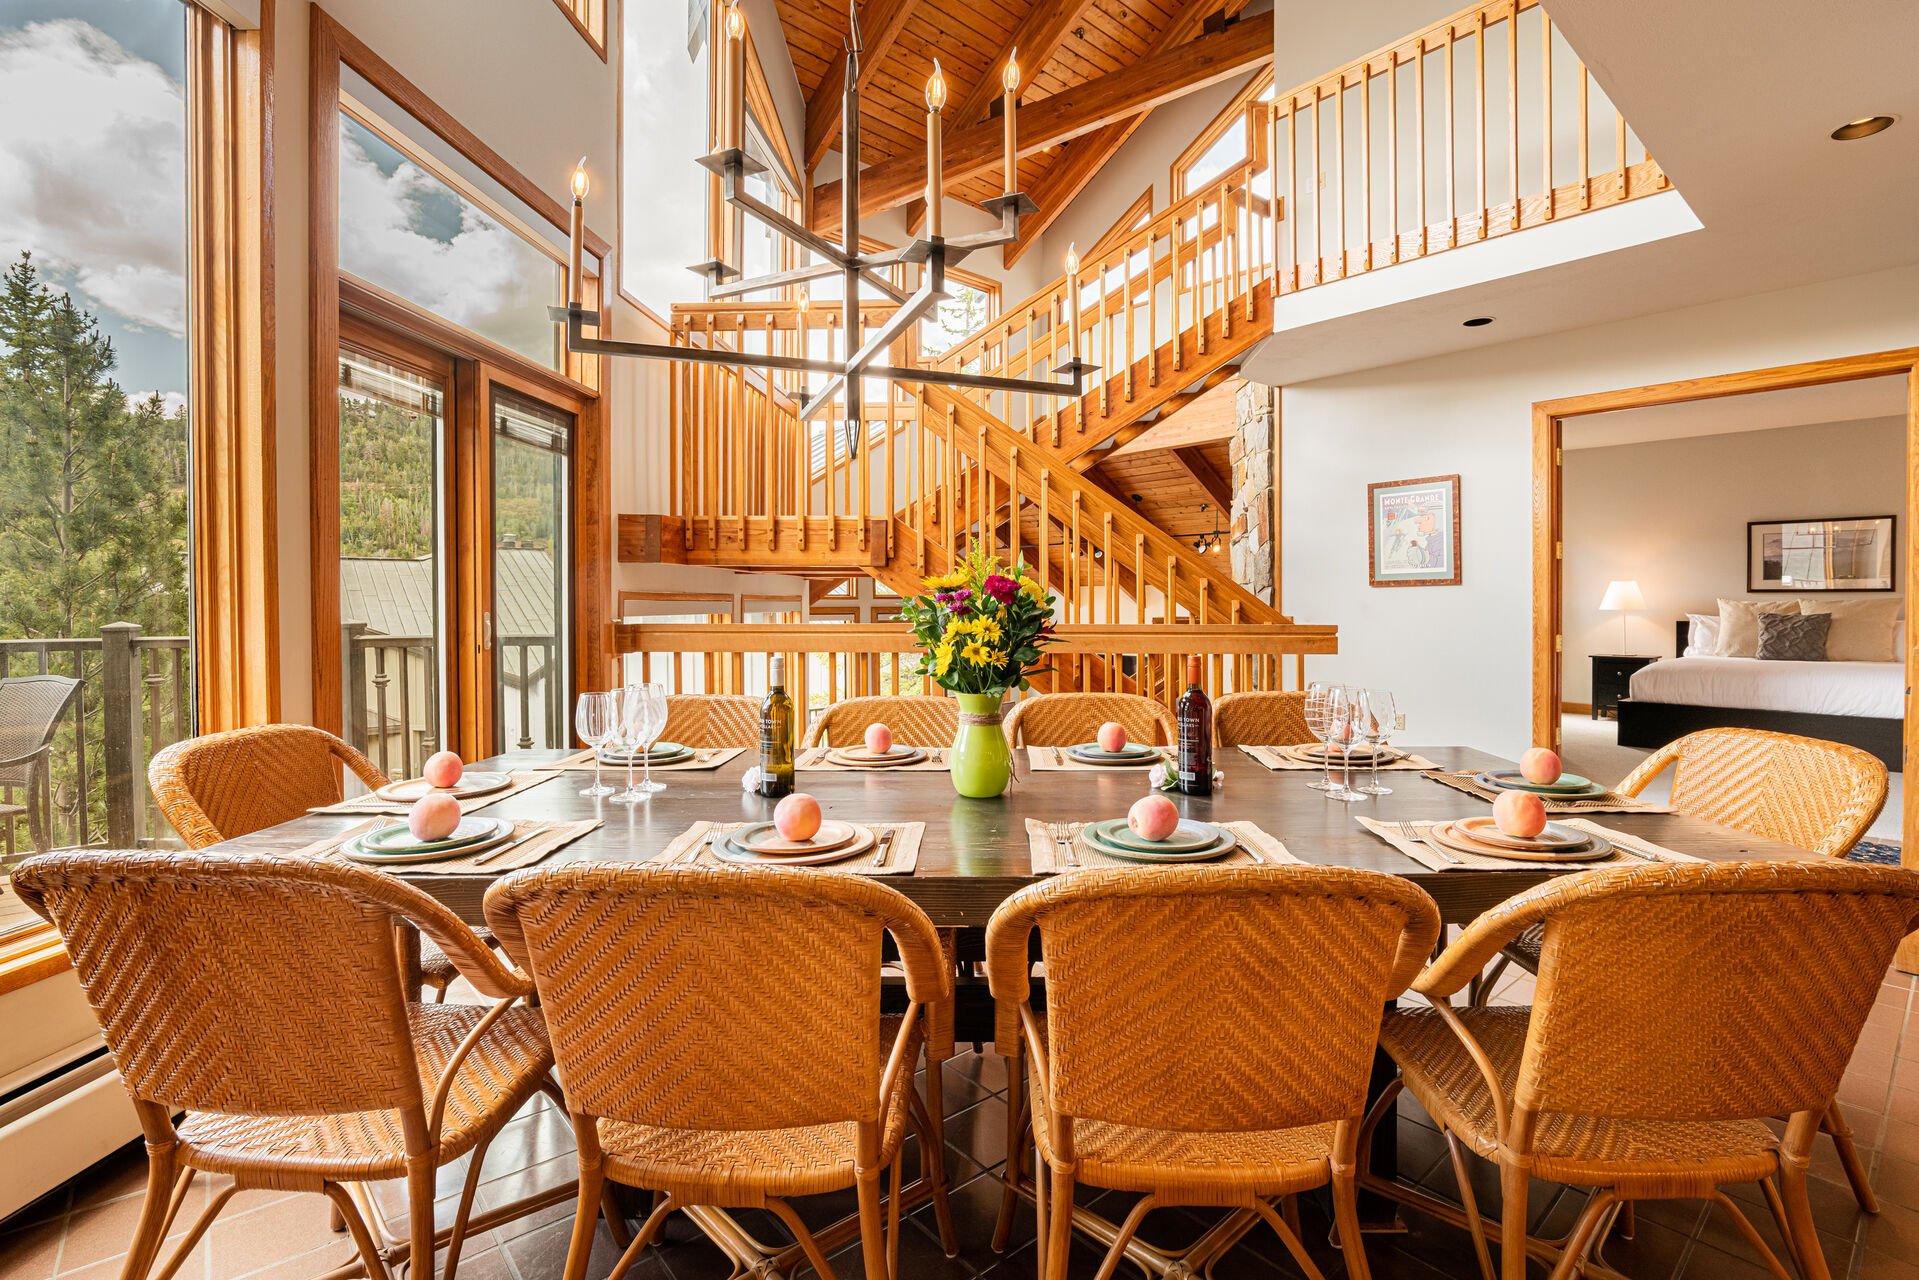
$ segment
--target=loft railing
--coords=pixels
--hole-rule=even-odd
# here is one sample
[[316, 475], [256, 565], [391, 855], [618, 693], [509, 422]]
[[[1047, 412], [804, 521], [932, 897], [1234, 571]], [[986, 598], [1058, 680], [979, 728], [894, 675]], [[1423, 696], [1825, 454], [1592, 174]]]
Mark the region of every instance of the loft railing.
[[1473, 6], [1288, 93], [1276, 95], [1268, 109], [1269, 147], [1281, 170], [1287, 220], [1272, 255], [1283, 267], [1276, 285], [1291, 292], [1662, 191], [1671, 185], [1536, 0], [1494, 0]]

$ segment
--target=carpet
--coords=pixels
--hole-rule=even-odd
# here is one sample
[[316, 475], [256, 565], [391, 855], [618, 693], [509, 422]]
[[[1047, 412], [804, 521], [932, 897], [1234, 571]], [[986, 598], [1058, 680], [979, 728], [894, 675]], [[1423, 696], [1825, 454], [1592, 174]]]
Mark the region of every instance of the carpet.
[[1862, 840], [1846, 855], [1848, 861], [1876, 865], [1901, 866], [1901, 847], [1900, 842], [1872, 840]]

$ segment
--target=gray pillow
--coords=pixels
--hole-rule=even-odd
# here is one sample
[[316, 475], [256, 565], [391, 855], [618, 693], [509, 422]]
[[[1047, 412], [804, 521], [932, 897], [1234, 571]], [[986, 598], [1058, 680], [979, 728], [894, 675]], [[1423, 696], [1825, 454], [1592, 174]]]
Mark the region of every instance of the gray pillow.
[[1825, 661], [1828, 635], [1831, 619], [1830, 614], [1792, 615], [1768, 614], [1758, 617], [1758, 642], [1756, 656], [1762, 660]]

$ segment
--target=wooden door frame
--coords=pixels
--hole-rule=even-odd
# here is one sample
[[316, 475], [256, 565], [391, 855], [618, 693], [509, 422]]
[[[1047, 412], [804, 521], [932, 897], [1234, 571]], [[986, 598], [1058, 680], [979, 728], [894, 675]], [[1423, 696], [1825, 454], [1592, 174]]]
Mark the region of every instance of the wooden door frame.
[[[1533, 741], [1558, 744], [1561, 720], [1563, 612], [1563, 424], [1566, 419], [1604, 412], [1899, 375], [1907, 378], [1906, 493], [1903, 589], [1908, 602], [1919, 598], [1919, 533], [1914, 530], [1915, 495], [1919, 495], [1919, 346], [1535, 402], [1533, 406]], [[1919, 610], [1907, 609], [1905, 648], [1908, 675], [1904, 724], [1904, 752], [1907, 760], [1919, 758], [1919, 698], [1915, 698], [1912, 674], [1919, 651]], [[1919, 870], [1919, 787], [1904, 787], [1902, 826], [1902, 864]], [[1919, 972], [1919, 934], [1900, 948], [1899, 967]]]

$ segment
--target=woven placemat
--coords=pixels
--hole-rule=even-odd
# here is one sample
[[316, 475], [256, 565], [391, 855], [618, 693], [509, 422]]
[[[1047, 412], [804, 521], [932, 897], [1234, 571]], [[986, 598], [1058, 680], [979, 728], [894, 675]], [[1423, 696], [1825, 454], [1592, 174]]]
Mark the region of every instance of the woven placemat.
[[1147, 863], [1111, 857], [1089, 846], [1079, 835], [1085, 823], [1056, 824], [1070, 834], [1076, 866], [1065, 864], [1063, 851], [1052, 830], [1054, 825], [1034, 819], [1025, 819], [1029, 845], [1029, 856], [1032, 874], [1041, 875], [1095, 867], [1116, 867], [1133, 868], [1152, 865], [1188, 865], [1206, 867], [1256, 866], [1300, 862], [1279, 839], [1250, 822], [1232, 822], [1217, 824], [1233, 833], [1240, 843], [1231, 853], [1221, 858], [1185, 863]]
[[[1323, 772], [1325, 767], [1322, 763], [1306, 762], [1283, 754], [1283, 747], [1242, 745], [1238, 748], [1269, 769], [1277, 771], [1304, 771]], [[1433, 762], [1414, 753], [1379, 765], [1379, 772], [1398, 770], [1431, 770], [1437, 768]], [[1371, 772], [1371, 763], [1354, 760], [1352, 767], [1354, 774]]]
[[[916, 866], [926, 826], [923, 822], [889, 823], [859, 822], [882, 837], [889, 828], [895, 836], [886, 852], [884, 865], [873, 865], [879, 850], [872, 849], [840, 862], [801, 864], [795, 869], [826, 871], [880, 876], [912, 874]], [[655, 863], [752, 870], [753, 864], [733, 862], [713, 855], [708, 839], [753, 824], [738, 822], [698, 822], [689, 827], [666, 846]]]
[[[1670, 806], [1651, 803], [1615, 791], [1579, 799], [1562, 798], [1536, 793], [1549, 814], [1587, 813], [1635, 813], [1662, 814], [1671, 812]], [[1503, 793], [1476, 782], [1477, 770], [1456, 771], [1428, 770], [1423, 776], [1441, 784], [1491, 803]]]
[[296, 855], [334, 857], [402, 875], [424, 874], [429, 875], [462, 874], [474, 872], [498, 873], [533, 865], [602, 825], [598, 818], [562, 824], [527, 818], [516, 821], [509, 842], [467, 857], [437, 862], [396, 864], [382, 866], [346, 858], [339, 850], [348, 840], [391, 823], [378, 817], [297, 850]]
[[[511, 785], [500, 790], [459, 800], [462, 814], [471, 813], [553, 780], [556, 775], [549, 769], [510, 772]], [[309, 813], [327, 815], [405, 815], [410, 811], [412, 802], [384, 800], [371, 793], [336, 804], [308, 809]]]
[[795, 763], [796, 770], [807, 772], [857, 772], [880, 773], [911, 772], [948, 772], [951, 751], [947, 748], [925, 748], [926, 758], [909, 765], [862, 766], [843, 763], [832, 758], [830, 753], [835, 749], [829, 746], [816, 746], [801, 753]]
[[1067, 771], [1108, 772], [1150, 768], [1154, 764], [1165, 762], [1165, 753], [1172, 748], [1157, 748], [1157, 754], [1144, 758], [1139, 764], [1092, 764], [1075, 759], [1066, 748], [1029, 746], [1025, 750], [1028, 766], [1033, 772]]
[[[719, 768], [748, 749], [743, 747], [697, 749], [693, 758], [670, 764], [653, 764], [652, 772], [711, 770]], [[590, 749], [557, 761], [536, 766], [538, 770], [548, 772], [562, 770], [591, 772], [595, 767], [595, 751]], [[600, 767], [608, 773], [625, 770], [625, 763], [604, 762]], [[634, 767], [637, 775], [642, 767], [637, 761]]]
[[1654, 861], [1696, 861], [1690, 856], [1667, 850], [1593, 824], [1571, 819], [1566, 823], [1614, 841], [1618, 848], [1603, 858], [1557, 861], [1549, 863], [1500, 858], [1438, 847], [1424, 839], [1436, 822], [1421, 820], [1397, 822], [1356, 815], [1356, 822], [1406, 856], [1433, 871], [1582, 869]]

